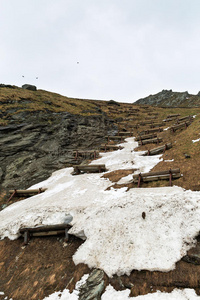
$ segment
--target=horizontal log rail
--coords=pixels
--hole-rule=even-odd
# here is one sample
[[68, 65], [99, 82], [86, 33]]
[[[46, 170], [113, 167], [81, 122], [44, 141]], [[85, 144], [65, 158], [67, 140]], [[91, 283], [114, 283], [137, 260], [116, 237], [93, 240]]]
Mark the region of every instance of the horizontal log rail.
[[164, 145], [163, 145], [147, 151], [143, 154], [143, 156], [154, 155], [161, 153], [163, 153], [167, 150], [171, 148], [172, 148], [172, 143], [168, 143]]
[[74, 168], [74, 172], [73, 175], [77, 175], [81, 173], [88, 173], [105, 172], [106, 170], [105, 164], [99, 164], [95, 165], [76, 165], [72, 168]]
[[123, 149], [123, 147], [119, 145], [104, 144], [103, 143], [100, 147], [100, 150], [104, 150], [106, 152], [108, 150], [119, 150]]
[[151, 138], [153, 139], [142, 140], [138, 142], [139, 147], [140, 146], [148, 144], [152, 144], [153, 143], [158, 144], [163, 141], [162, 138]]
[[157, 134], [155, 133], [151, 134], [148, 134], [140, 135], [136, 137], [135, 136], [135, 141], [139, 141], [153, 138], [157, 137]]
[[172, 114], [170, 116], [169, 114], [166, 118], [168, 119], [169, 118], [175, 118], [181, 115], [179, 114]]
[[122, 140], [123, 142], [126, 137], [127, 139], [127, 136], [107, 136], [105, 137], [108, 141], [109, 142], [111, 140], [117, 140], [122, 142]]
[[97, 150], [74, 150], [73, 153], [75, 157], [75, 159], [78, 159], [80, 157], [86, 158], [87, 157], [96, 159], [99, 155], [99, 151]]
[[142, 182], [147, 182], [161, 180], [165, 180], [169, 179], [169, 183], [171, 187], [172, 183], [172, 180], [175, 179], [180, 178], [181, 176], [179, 167], [175, 169], [171, 169], [162, 171], [158, 171], [146, 173], [134, 174], [133, 177], [133, 182], [138, 184], [138, 187], [140, 187]]
[[40, 189], [31, 189], [25, 190], [19, 189], [9, 190], [9, 194], [11, 194], [10, 198], [7, 200], [7, 204], [13, 197], [31, 196], [39, 194], [46, 191], [48, 189], [44, 188], [46, 189], [42, 188], [38, 188]]
[[165, 126], [165, 124], [163, 123], [153, 123], [155, 124], [150, 124], [150, 128], [154, 128], [159, 127], [159, 128], [163, 126]]
[[164, 119], [163, 122], [166, 122], [164, 123], [169, 122], [170, 122], [175, 120], [175, 118], [166, 118], [168, 119]]
[[186, 121], [182, 123], [180, 123], [171, 127], [170, 128], [171, 131], [174, 132], [179, 129], [186, 128], [192, 123], [190, 121]]
[[148, 129], [140, 132], [137, 134], [142, 135], [149, 134], [157, 132], [162, 132], [163, 130], [163, 128], [159, 127], [158, 128]]
[[151, 121], [147, 121], [141, 122], [138, 124], [141, 126], [152, 124], [156, 123], [152, 120]]
[[193, 117], [189, 115], [181, 118], [179, 118], [177, 119], [177, 123], [179, 123], [183, 121], [189, 120], [192, 121], [193, 119]]
[[131, 131], [120, 131], [122, 132], [118, 132], [118, 136], [126, 136], [130, 137], [134, 135], [133, 134]]

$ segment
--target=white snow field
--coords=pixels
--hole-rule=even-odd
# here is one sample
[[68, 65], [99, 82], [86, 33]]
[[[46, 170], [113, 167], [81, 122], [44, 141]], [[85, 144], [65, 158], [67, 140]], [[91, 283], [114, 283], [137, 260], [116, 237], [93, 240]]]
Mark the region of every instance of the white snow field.
[[[151, 270], [169, 271], [175, 267], [175, 263], [185, 255], [187, 250], [195, 245], [195, 236], [199, 233], [200, 225], [200, 192], [186, 191], [180, 187], [148, 188], [135, 188], [128, 191], [124, 188], [105, 191], [112, 183], [107, 179], [101, 178], [102, 173], [71, 176], [72, 168], [66, 168], [56, 172], [48, 179], [30, 188], [36, 188], [40, 187], [47, 188], [45, 192], [11, 205], [0, 212], [0, 238], [8, 237], [12, 239], [18, 238], [20, 227], [37, 226], [43, 224], [56, 224], [65, 222], [69, 214], [73, 216], [71, 233], [87, 240], [79, 248], [73, 257], [75, 264], [84, 263], [91, 267], [103, 269], [109, 276], [116, 275], [129, 274], [134, 269], [140, 270], [144, 269]], [[153, 157], [141, 156], [142, 152], [137, 152], [133, 150], [137, 145], [133, 138], [127, 138], [123, 150], [107, 153], [103, 153], [101, 158], [91, 163], [105, 163], [109, 171], [128, 168], [138, 168], [138, 172], [147, 172], [158, 163], [161, 156], [159, 155]], [[146, 218], [142, 219], [142, 212], [146, 212]], [[126, 176], [123, 181], [130, 181], [130, 177]]]
[[141, 300], [139, 299], [146, 300], [200, 300], [200, 297], [196, 295], [195, 291], [192, 289], [185, 289], [181, 290], [179, 289], [174, 289], [171, 293], [167, 293], [158, 291], [155, 293], [150, 293], [146, 295], [143, 295], [135, 297], [129, 297], [130, 291], [129, 289], [122, 291], [115, 291], [113, 287], [109, 285], [106, 289], [105, 293], [102, 295], [101, 299], [104, 300], [129, 300], [134, 299]]

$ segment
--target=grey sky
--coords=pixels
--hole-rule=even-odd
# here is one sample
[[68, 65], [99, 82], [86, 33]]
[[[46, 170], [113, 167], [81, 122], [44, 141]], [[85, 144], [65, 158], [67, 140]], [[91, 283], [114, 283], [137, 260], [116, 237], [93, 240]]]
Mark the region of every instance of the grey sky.
[[25, 83], [35, 84], [39, 88], [74, 97], [98, 99], [113, 99], [126, 102], [131, 102], [164, 89], [172, 89], [176, 91], [187, 91], [196, 94], [200, 89], [200, 0], [194, 0], [58, 0], [0, 0], [0, 82], [20, 86]]

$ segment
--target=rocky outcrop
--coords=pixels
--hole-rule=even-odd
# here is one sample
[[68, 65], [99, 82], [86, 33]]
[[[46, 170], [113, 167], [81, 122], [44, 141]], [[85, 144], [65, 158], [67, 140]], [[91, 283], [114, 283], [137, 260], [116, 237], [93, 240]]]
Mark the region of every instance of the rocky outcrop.
[[165, 107], [195, 107], [200, 106], [200, 98], [199, 93], [195, 96], [190, 94], [186, 91], [187, 92], [174, 92], [171, 90], [162, 90], [162, 91], [154, 95], [149, 95], [148, 97], [142, 98], [136, 101], [134, 104], [145, 105], [149, 105]]
[[104, 141], [104, 135], [115, 134], [115, 128], [112, 121], [107, 118], [104, 114], [89, 116], [74, 115], [67, 113], [35, 112], [33, 113], [25, 111], [14, 115], [8, 126], [0, 126], [0, 187], [9, 188], [26, 188], [49, 177], [55, 170], [72, 165], [74, 163], [73, 150], [78, 149], [92, 149], [96, 147]]
[[22, 84], [22, 89], [28, 89], [26, 90], [36, 91], [37, 90], [36, 86], [28, 84], [24, 84], [23, 86]]
[[101, 296], [105, 288], [104, 276], [104, 272], [102, 270], [98, 269], [94, 269], [89, 276], [85, 284], [83, 284], [80, 288], [79, 296], [79, 300], [100, 300], [101, 298]]

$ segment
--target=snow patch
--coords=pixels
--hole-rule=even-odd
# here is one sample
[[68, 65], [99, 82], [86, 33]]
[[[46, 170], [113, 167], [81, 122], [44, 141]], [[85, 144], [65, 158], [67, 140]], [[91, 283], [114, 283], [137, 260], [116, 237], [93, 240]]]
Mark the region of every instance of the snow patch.
[[84, 284], [89, 276], [89, 274], [85, 274], [81, 279], [81, 280], [77, 282], [75, 288], [71, 294], [68, 289], [63, 290], [63, 292], [56, 292], [47, 297], [46, 297], [42, 300], [77, 300], [79, 299], [78, 294], [79, 296], [79, 291], [80, 287]]
[[200, 141], [200, 137], [199, 139], [193, 140], [191, 141], [194, 143]]
[[179, 289], [175, 289], [170, 293], [162, 292], [158, 291], [155, 293], [150, 293], [146, 295], [143, 295], [135, 297], [129, 297], [130, 291], [131, 290], [117, 291], [110, 285], [109, 285], [104, 293], [101, 298], [103, 300], [112, 300], [110, 299], [121, 300], [138, 299], [147, 300], [189, 300], [187, 299], [194, 300], [200, 300], [200, 296], [197, 296], [196, 292], [192, 289], [185, 289], [181, 290]]

